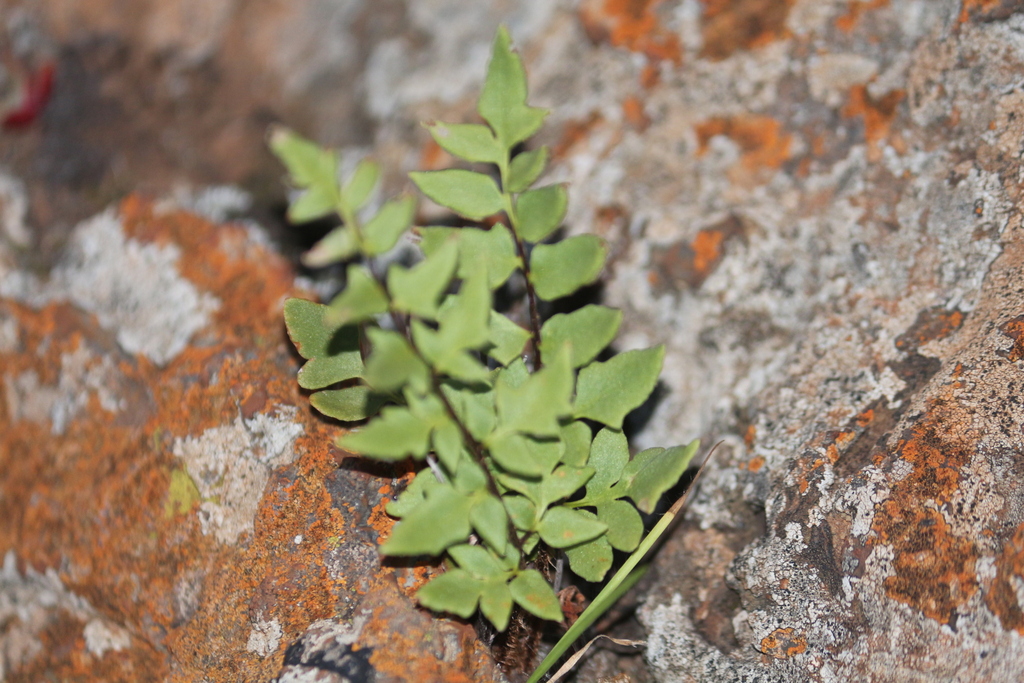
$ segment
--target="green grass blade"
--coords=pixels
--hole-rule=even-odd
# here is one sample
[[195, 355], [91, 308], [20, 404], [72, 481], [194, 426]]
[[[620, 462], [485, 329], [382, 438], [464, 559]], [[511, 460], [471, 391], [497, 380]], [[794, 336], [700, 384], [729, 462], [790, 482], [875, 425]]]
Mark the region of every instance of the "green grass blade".
[[[696, 482], [696, 477], [686, 492], [664, 515], [589, 606], [567, 631], [528, 679], [527, 683], [538, 683], [545, 674], [551, 669], [575, 641], [631, 587], [642, 577], [648, 565], [638, 568], [640, 562], [669, 527], [684, 505]], [[698, 472], [697, 478], [706, 466], [712, 448]]]
[[640, 545], [589, 606], [556, 644], [527, 681], [527, 683], [537, 683], [557, 662], [573, 643], [633, 585], [639, 580], [647, 569], [646, 565], [638, 569], [637, 565], [668, 527], [676, 515], [670, 511], [655, 526]]

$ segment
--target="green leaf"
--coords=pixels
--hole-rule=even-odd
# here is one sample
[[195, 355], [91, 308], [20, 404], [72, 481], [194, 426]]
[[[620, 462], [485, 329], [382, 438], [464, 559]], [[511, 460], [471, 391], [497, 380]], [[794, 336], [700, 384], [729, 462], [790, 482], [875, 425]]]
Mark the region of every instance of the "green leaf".
[[388, 311], [388, 298], [383, 289], [365, 268], [353, 263], [346, 271], [347, 275], [346, 288], [329, 303], [329, 310], [324, 320], [330, 324], [339, 325], [363, 321]]
[[478, 440], [484, 440], [494, 429], [496, 422], [493, 388], [476, 385], [466, 385], [459, 383], [448, 381], [442, 384], [442, 391], [452, 406], [461, 423], [465, 425], [472, 436]]
[[541, 538], [536, 534], [530, 534], [522, 541], [523, 553], [527, 555], [531, 555], [539, 544]]
[[643, 536], [643, 522], [641, 516], [632, 505], [622, 500], [614, 500], [597, 505], [597, 519], [608, 526], [607, 541], [616, 549], [628, 552], [634, 551]]
[[601, 582], [613, 564], [614, 554], [613, 549], [606, 536], [602, 535], [590, 541], [564, 549], [572, 571], [588, 582]]
[[412, 414], [406, 407], [389, 406], [382, 409], [380, 415], [363, 428], [347, 433], [338, 439], [337, 445], [348, 451], [385, 461], [396, 461], [410, 456], [421, 458], [428, 452], [431, 426]]
[[325, 390], [314, 393], [310, 399], [312, 406], [324, 415], [340, 420], [349, 422], [362, 420], [377, 413], [383, 402], [383, 398], [364, 385], [358, 385], [335, 390]]
[[389, 515], [398, 518], [405, 517], [426, 500], [427, 491], [442, 485], [429, 468], [425, 468], [420, 471], [399, 495], [397, 499], [388, 503], [385, 510]]
[[319, 218], [337, 210], [339, 197], [337, 180], [338, 158], [334, 151], [324, 150], [314, 143], [283, 127], [275, 127], [271, 133], [269, 143], [271, 149], [287, 168], [292, 182], [296, 187], [305, 191], [289, 209], [288, 215], [290, 222], [299, 223]]
[[468, 278], [473, 271], [482, 265], [486, 269], [488, 286], [492, 290], [496, 289], [506, 282], [514, 270], [521, 266], [511, 232], [504, 224], [497, 223], [488, 230], [469, 228], [461, 228], [459, 241], [460, 257], [459, 278]]
[[547, 507], [557, 501], [572, 495], [582, 487], [594, 474], [594, 469], [590, 467], [579, 468], [567, 466], [560, 466], [549, 475], [543, 478], [543, 499], [540, 507]]
[[525, 104], [527, 93], [526, 75], [519, 57], [512, 51], [510, 38], [506, 29], [501, 27], [496, 35], [486, 78], [478, 103], [478, 112], [495, 132], [500, 143], [507, 149], [528, 138], [538, 130], [548, 112], [544, 109], [530, 107]]
[[552, 589], [539, 571], [532, 569], [527, 569], [518, 574], [508, 586], [514, 601], [531, 613], [543, 619], [555, 621], [561, 621], [563, 617], [559, 602]]
[[423, 394], [407, 389], [403, 392], [409, 411], [426, 426], [432, 430], [446, 426], [451, 422], [442, 402], [433, 392]]
[[394, 247], [400, 237], [411, 225], [415, 209], [415, 200], [411, 197], [405, 197], [398, 200], [393, 200], [385, 203], [378, 213], [363, 226], [364, 251], [369, 257], [385, 253]]
[[355, 235], [351, 228], [347, 226], [341, 226], [334, 229], [318, 242], [302, 256], [302, 263], [311, 268], [318, 268], [347, 259], [359, 252], [359, 245]]
[[420, 248], [425, 256], [429, 256], [440, 248], [446, 241], [450, 239], [458, 241], [464, 228], [456, 228], [445, 226], [426, 226], [414, 228], [414, 232], [420, 236]]
[[441, 462], [449, 472], [455, 472], [464, 452], [464, 446], [459, 428], [455, 423], [450, 420], [436, 428], [432, 436], [434, 451]]
[[561, 439], [564, 445], [564, 451], [560, 461], [572, 467], [582, 467], [586, 465], [588, 460], [592, 437], [591, 429], [587, 424], [581, 421], [573, 421], [561, 428]]
[[377, 328], [369, 328], [367, 334], [373, 349], [367, 361], [364, 377], [367, 383], [376, 390], [383, 393], [396, 391], [407, 384], [417, 391], [424, 392], [429, 385], [429, 369], [415, 353], [404, 336], [394, 331]]
[[566, 214], [568, 199], [564, 185], [552, 185], [521, 193], [516, 202], [517, 228], [521, 237], [529, 242], [539, 242], [545, 239], [560, 226]]
[[441, 334], [431, 329], [419, 320], [414, 320], [411, 327], [413, 340], [416, 347], [434, 370], [438, 373], [469, 383], [481, 383], [486, 381], [490, 375], [486, 367], [469, 353], [458, 345], [448, 344]]
[[621, 429], [623, 419], [629, 412], [643, 404], [655, 387], [661, 370], [665, 347], [659, 346], [654, 348], [624, 352], [605, 362], [595, 362], [582, 369], [579, 374], [575, 407], [575, 417], [592, 419], [616, 429]]
[[498, 553], [504, 554], [508, 538], [508, 518], [503, 504], [498, 498], [491, 494], [486, 494], [473, 507], [470, 512], [470, 520], [474, 529], [486, 543]]
[[546, 321], [541, 330], [541, 350], [542, 356], [552, 353], [562, 345], [568, 343], [572, 345], [572, 367], [577, 368], [583, 366], [592, 361], [614, 339], [622, 319], [622, 312], [608, 307], [591, 304], [567, 314], [556, 314]]
[[488, 355], [502, 365], [506, 365], [520, 356], [531, 333], [513, 322], [505, 316], [492, 310], [489, 315], [488, 339], [493, 346], [487, 351]]
[[517, 495], [505, 495], [503, 498], [504, 504], [516, 529], [523, 531], [533, 531], [538, 523], [536, 506], [531, 500], [523, 496]]
[[310, 359], [300, 370], [297, 377], [299, 385], [306, 389], [319, 389], [349, 379], [361, 376], [363, 372], [363, 364], [358, 347], [358, 341], [355, 339], [355, 348], [347, 348], [351, 337], [358, 337], [358, 331], [351, 326], [345, 326], [338, 335], [339, 339], [336, 343], [338, 349], [329, 355], [318, 356]]
[[607, 529], [606, 525], [578, 511], [562, 506], [550, 508], [544, 515], [537, 529], [542, 539], [550, 546], [556, 548], [564, 548], [586, 542], [603, 534]]
[[621, 431], [605, 428], [598, 432], [591, 445], [589, 458], [587, 464], [597, 471], [587, 484], [587, 499], [598, 498], [603, 493], [609, 490], [620, 478], [626, 465], [629, 461], [629, 453], [627, 439]]
[[488, 287], [486, 274], [482, 267], [478, 267], [465, 278], [457, 295], [449, 296], [438, 315], [439, 335], [443, 343], [457, 349], [479, 349], [489, 340], [489, 319], [491, 311], [491, 293]]
[[507, 150], [499, 144], [488, 127], [480, 124], [454, 124], [433, 122], [425, 125], [438, 145], [450, 153], [463, 159], [474, 162], [502, 164], [507, 159]]
[[412, 172], [408, 175], [424, 194], [433, 201], [471, 220], [480, 220], [504, 210], [504, 202], [498, 186], [490, 176], [475, 172], [459, 169], [446, 169], [437, 171]]
[[320, 186], [314, 186], [298, 195], [290, 204], [286, 214], [288, 221], [293, 224], [299, 224], [323, 218], [337, 211], [336, 198], [334, 193]]
[[368, 200], [373, 189], [376, 185], [380, 174], [379, 165], [368, 159], [363, 159], [359, 163], [349, 179], [344, 185], [341, 192], [341, 202], [350, 214], [355, 214]]
[[425, 555], [436, 556], [451, 546], [465, 542], [470, 533], [469, 513], [472, 502], [471, 498], [459, 493], [449, 486], [441, 485], [427, 491], [426, 501], [415, 508], [394, 527], [389, 538], [380, 548], [381, 554], [406, 556]]
[[431, 580], [419, 589], [416, 594], [417, 600], [424, 606], [436, 612], [449, 612], [465, 619], [470, 617], [476, 611], [479, 598], [484, 589], [484, 583], [467, 572], [460, 569], [451, 569]]
[[538, 453], [530, 439], [523, 435], [507, 431], [500, 434], [495, 433], [488, 437], [486, 444], [494, 461], [505, 470], [514, 474], [527, 477], [539, 477], [547, 471], [544, 462], [537, 458]]
[[431, 226], [418, 229], [421, 239], [420, 247], [426, 255], [433, 254], [448, 238], [459, 242], [459, 265], [457, 273], [459, 278], [466, 279], [476, 270], [482, 266], [486, 269], [488, 277], [488, 285], [491, 290], [499, 288], [520, 264], [511, 232], [504, 224], [498, 223], [487, 230], [470, 227], [454, 228], [439, 226]]
[[480, 466], [469, 457], [463, 457], [460, 461], [458, 467], [455, 472], [452, 482], [456, 489], [465, 494], [472, 494], [486, 489], [488, 485], [488, 480], [484, 471]]
[[508, 625], [512, 607], [512, 596], [507, 583], [503, 580], [492, 580], [487, 583], [480, 597], [479, 603], [481, 612], [494, 626], [498, 632], [504, 632]]
[[457, 245], [453, 242], [448, 242], [410, 270], [396, 263], [390, 266], [387, 277], [388, 289], [392, 297], [392, 304], [396, 309], [433, 320], [437, 313], [439, 299], [450, 283], [457, 262]]
[[638, 454], [623, 470], [620, 486], [616, 487], [617, 491], [621, 487], [641, 511], [649, 514], [653, 512], [658, 501], [665, 491], [673, 487], [687, 467], [699, 447], [699, 441], [695, 440], [686, 446], [678, 446], [667, 449], [655, 448], [646, 450]]
[[328, 325], [325, 321], [328, 306], [296, 298], [286, 300], [284, 307], [285, 322], [289, 336], [301, 356], [309, 360], [298, 373], [298, 380], [301, 387], [308, 389], [319, 389], [349, 379], [361, 376], [363, 372], [363, 365], [358, 346], [358, 329], [352, 326]]
[[558, 436], [561, 428], [559, 420], [571, 413], [571, 397], [573, 386], [573, 376], [569, 360], [569, 349], [563, 348], [544, 368], [533, 374], [519, 387], [512, 387], [500, 377], [496, 384], [496, 404], [499, 416], [500, 429], [527, 433], [539, 436]]
[[509, 572], [493, 554], [480, 545], [462, 544], [448, 548], [448, 552], [461, 569], [465, 570], [475, 578], [485, 579], [497, 577], [507, 577]]
[[497, 374], [497, 381], [503, 382], [512, 388], [519, 388], [529, 379], [530, 373], [527, 369], [525, 363], [522, 358], [517, 358], [505, 367], [500, 369]]
[[549, 152], [547, 146], [543, 146], [538, 149], [521, 153], [514, 157], [509, 165], [507, 187], [505, 188], [507, 192], [516, 193], [522, 192], [531, 186], [542, 173], [548, 162]]
[[583, 286], [596, 280], [602, 269], [607, 252], [605, 241], [594, 235], [578, 235], [553, 244], [540, 244], [535, 247], [531, 256], [531, 276], [538, 296], [545, 300], [554, 300], [571, 294]]

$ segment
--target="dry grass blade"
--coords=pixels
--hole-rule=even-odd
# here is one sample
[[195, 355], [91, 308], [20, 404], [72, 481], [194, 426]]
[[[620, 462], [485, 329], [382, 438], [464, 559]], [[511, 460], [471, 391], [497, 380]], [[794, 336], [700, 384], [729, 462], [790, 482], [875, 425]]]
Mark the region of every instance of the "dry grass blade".
[[577, 652], [570, 657], [556, 672], [549, 681], [549, 683], [555, 683], [568, 673], [573, 668], [589, 649], [598, 639], [603, 638], [611, 641], [616, 644], [626, 646], [638, 647], [646, 645], [646, 641], [641, 641], [618, 639], [608, 636], [602, 634], [595, 637], [588, 642]]

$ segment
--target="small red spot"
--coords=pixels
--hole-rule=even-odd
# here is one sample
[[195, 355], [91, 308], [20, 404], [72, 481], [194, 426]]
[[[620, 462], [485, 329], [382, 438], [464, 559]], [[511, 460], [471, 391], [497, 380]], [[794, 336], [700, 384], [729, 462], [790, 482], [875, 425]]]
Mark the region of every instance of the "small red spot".
[[53, 61], [46, 63], [26, 79], [23, 85], [23, 96], [18, 106], [6, 113], [0, 123], [4, 129], [13, 130], [26, 127], [36, 120], [49, 100], [52, 92], [55, 68]]

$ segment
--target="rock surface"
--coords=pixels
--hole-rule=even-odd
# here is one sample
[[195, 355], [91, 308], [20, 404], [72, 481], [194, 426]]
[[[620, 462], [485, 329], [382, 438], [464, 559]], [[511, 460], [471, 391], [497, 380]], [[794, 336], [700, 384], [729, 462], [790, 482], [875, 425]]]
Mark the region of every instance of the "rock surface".
[[[17, 9], [47, 37], [60, 59], [52, 109], [4, 155], [5, 235], [46, 248], [63, 241], [56, 226], [96, 214], [88, 229], [101, 234], [108, 198], [139, 183], [168, 193], [176, 182], [239, 182], [266, 205], [280, 171], [260, 151], [265, 122], [279, 119], [355, 157], [370, 151], [389, 169], [388, 192], [401, 190], [405, 171], [451, 163], [415, 122], [431, 118], [470, 122], [490, 38], [497, 23], [507, 22], [528, 66], [534, 103], [554, 109], [540, 140], [553, 148], [551, 179], [571, 181], [568, 231], [599, 233], [611, 242], [612, 261], [602, 294], [627, 312], [619, 349], [666, 343], [665, 395], [638, 436], [640, 446], [723, 439], [686, 519], [659, 554], [641, 615], [649, 635], [648, 670], [629, 669], [636, 681], [1020, 680], [1024, 667], [1024, 513], [1018, 481], [1024, 465], [1024, 250], [1020, 215], [1024, 40], [1024, 7], [1012, 0], [417, 0], [214, 3], [140, 2], [132, 13], [114, 12], [110, 0], [75, 3], [1, 1], [0, 9]], [[20, 425], [38, 425], [30, 438], [65, 439], [90, 414], [106, 423], [146, 425], [147, 400], [181, 411], [183, 406], [148, 397], [153, 374], [112, 395], [106, 378], [133, 363], [149, 371], [187, 340], [165, 372], [204, 346], [203, 335], [226, 311], [222, 290], [196, 278], [180, 325], [128, 352], [121, 345], [152, 323], [61, 281], [91, 273], [87, 245], [71, 239], [73, 256], [46, 285], [12, 279], [0, 344], [18, 355], [84, 315], [96, 329], [88, 346], [48, 343], [46, 364], [4, 367]], [[262, 408], [247, 414], [224, 397], [217, 418], [188, 422], [165, 436], [166, 490], [184, 491], [192, 532], [216, 547], [270, 531], [247, 523], [255, 498], [231, 482], [268, 479], [257, 520], [281, 475], [312, 457], [282, 437], [296, 417]], [[59, 549], [85, 543], [85, 531], [68, 531], [4, 569], [17, 595], [49, 590], [75, 618], [78, 629], [98, 618], [93, 643], [145, 638], [158, 627], [102, 605], [114, 598], [73, 573]], [[286, 620], [256, 606], [238, 630], [257, 652], [281, 648], [327, 614], [307, 606]], [[113, 456], [107, 465], [76, 470], [77, 485], [55, 480], [83, 505], [99, 490], [143, 491], [138, 471]], [[349, 662], [352, 623], [343, 633], [321, 623], [290, 653], [289, 667], [307, 666], [312, 642], [334, 642], [337, 661]], [[18, 539], [56, 522], [48, 493], [34, 502]], [[171, 255], [162, 247], [122, 257], [159, 273]], [[220, 472], [189, 452], [217, 446], [236, 465]], [[610, 675], [620, 663], [599, 657], [580, 676]], [[347, 530], [367, 536], [359, 551], [371, 563], [373, 539], [356, 516]], [[290, 392], [291, 367], [282, 360], [274, 391]], [[166, 599], [175, 583], [132, 587]], [[30, 473], [16, 477], [18, 497], [37, 479]], [[220, 371], [218, 377], [236, 390], [247, 381]], [[192, 467], [195, 490], [175, 472]], [[20, 322], [41, 304], [40, 323]], [[64, 455], [58, 467], [75, 468], [78, 456]], [[98, 349], [121, 349], [116, 362]]]
[[293, 380], [298, 363], [284, 335], [281, 306], [286, 295], [297, 293], [289, 265], [272, 251], [258, 229], [240, 224], [215, 225], [190, 213], [132, 198], [75, 228], [64, 257], [45, 280], [13, 265], [9, 252], [0, 253], [0, 520], [0, 546], [5, 556], [0, 578], [0, 680], [208, 681], [341, 680], [293, 675], [299, 664], [312, 673], [332, 674], [331, 661], [292, 654], [327, 625], [346, 633], [364, 682], [503, 680], [470, 626], [432, 618], [415, 607], [410, 595], [427, 577], [429, 567], [380, 566], [375, 546], [392, 525], [383, 511], [386, 495], [401, 482], [390, 473], [365, 471], [330, 445], [335, 428], [314, 416]]

